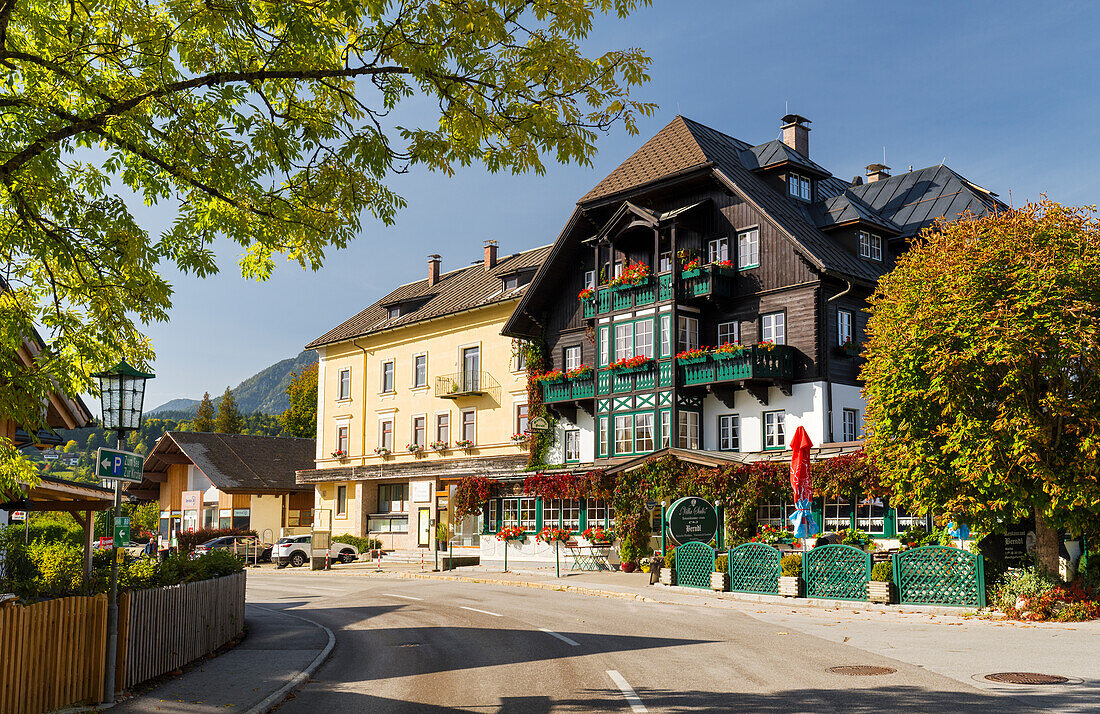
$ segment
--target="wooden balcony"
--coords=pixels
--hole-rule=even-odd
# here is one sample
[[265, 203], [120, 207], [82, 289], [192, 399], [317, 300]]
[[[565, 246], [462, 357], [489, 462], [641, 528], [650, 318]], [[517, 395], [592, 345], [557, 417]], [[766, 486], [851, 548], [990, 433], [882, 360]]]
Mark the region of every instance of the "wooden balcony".
[[592, 318], [600, 315], [622, 310], [626, 310], [672, 299], [672, 275], [663, 273], [654, 279], [651, 275], [644, 283], [638, 285], [614, 287], [599, 287], [594, 298], [583, 301], [584, 318]]
[[693, 270], [681, 271], [680, 298], [686, 301], [698, 298], [729, 297], [734, 294], [735, 280], [737, 273], [736, 269], [711, 265], [707, 265]]
[[564, 378], [557, 382], [543, 382], [541, 386], [544, 403], [549, 404], [560, 403], [591, 399], [595, 396], [595, 381], [591, 373], [588, 377], [573, 379]]
[[635, 391], [651, 390], [659, 387], [668, 387], [672, 385], [673, 365], [671, 360], [651, 361], [641, 368], [612, 370], [608, 369], [601, 370], [597, 373], [596, 392], [602, 395]]
[[727, 356], [710, 354], [692, 361], [679, 363], [681, 382], [685, 387], [704, 386], [726, 383], [739, 383], [747, 388], [752, 383], [781, 386], [787, 392], [794, 375], [794, 349], [787, 345], [776, 345], [769, 348], [754, 345]]

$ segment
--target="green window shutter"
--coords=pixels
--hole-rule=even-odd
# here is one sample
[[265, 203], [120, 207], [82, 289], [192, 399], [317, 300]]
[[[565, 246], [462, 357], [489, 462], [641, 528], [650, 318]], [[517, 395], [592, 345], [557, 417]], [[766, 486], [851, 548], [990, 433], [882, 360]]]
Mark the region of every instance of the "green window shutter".
[[820, 532], [824, 532], [824, 498], [821, 498], [812, 500], [811, 509], [811, 514], [817, 524], [818, 530]]
[[[890, 538], [896, 537], [897, 533], [896, 508], [886, 507], [884, 514], [884, 530], [883, 537]], [[890, 506], [887, 501], [887, 506]]]
[[581, 498], [579, 504], [580, 508], [579, 519], [580, 524], [579, 528], [582, 533], [588, 526], [587, 519], [587, 498]]
[[536, 533], [544, 527], [543, 522], [543, 499], [540, 497], [536, 497], [535, 512], [536, 510], [536, 524], [535, 529]]

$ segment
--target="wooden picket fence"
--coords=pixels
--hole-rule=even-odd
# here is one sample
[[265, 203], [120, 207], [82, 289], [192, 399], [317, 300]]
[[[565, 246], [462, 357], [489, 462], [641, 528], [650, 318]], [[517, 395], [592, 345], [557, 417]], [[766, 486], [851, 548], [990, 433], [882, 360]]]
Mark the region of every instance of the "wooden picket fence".
[[[107, 596], [102, 594], [90, 597], [66, 597], [25, 606], [14, 604], [0, 605], [0, 714], [38, 714], [80, 703], [95, 704], [103, 701], [107, 608]], [[169, 672], [218, 649], [244, 631], [245, 572], [228, 576], [175, 586], [120, 593], [119, 604], [119, 641], [116, 664], [116, 692]]]
[[173, 670], [214, 651], [240, 634], [244, 626], [245, 572], [224, 577], [168, 587], [134, 591], [123, 594], [120, 603], [118, 663], [116, 667], [116, 690], [120, 691]]
[[61, 598], [25, 606], [13, 604], [0, 605], [0, 712], [7, 714], [36, 714], [64, 707], [79, 702], [97, 703], [102, 700], [104, 685], [104, 669], [107, 611], [107, 596], [102, 594], [94, 596]]

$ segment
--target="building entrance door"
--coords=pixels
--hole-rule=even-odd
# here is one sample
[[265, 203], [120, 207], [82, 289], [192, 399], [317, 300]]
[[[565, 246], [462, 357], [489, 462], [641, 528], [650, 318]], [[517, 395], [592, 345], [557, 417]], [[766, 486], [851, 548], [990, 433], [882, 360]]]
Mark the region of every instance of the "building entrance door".
[[431, 530], [430, 521], [430, 508], [423, 507], [418, 509], [418, 547], [430, 547], [430, 534]]

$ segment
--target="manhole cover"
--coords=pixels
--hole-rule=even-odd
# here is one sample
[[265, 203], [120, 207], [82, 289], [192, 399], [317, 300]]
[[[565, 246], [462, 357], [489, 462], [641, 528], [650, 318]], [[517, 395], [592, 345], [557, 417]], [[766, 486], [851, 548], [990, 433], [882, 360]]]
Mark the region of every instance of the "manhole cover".
[[994, 682], [1027, 685], [1050, 685], [1067, 683], [1069, 679], [1063, 676], [1037, 673], [1019, 672], [1004, 672], [985, 675], [985, 679]]
[[895, 673], [897, 670], [893, 668], [881, 666], [857, 665], [850, 665], [848, 666], [836, 666], [828, 668], [827, 671], [831, 673], [852, 676], [861, 676], [884, 675]]

